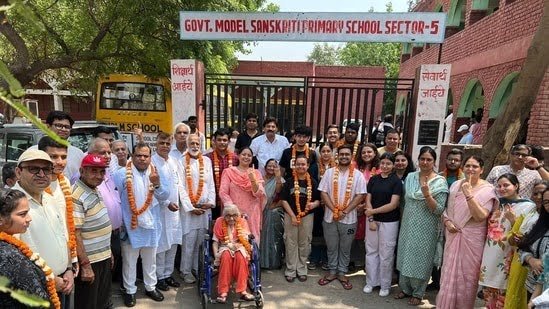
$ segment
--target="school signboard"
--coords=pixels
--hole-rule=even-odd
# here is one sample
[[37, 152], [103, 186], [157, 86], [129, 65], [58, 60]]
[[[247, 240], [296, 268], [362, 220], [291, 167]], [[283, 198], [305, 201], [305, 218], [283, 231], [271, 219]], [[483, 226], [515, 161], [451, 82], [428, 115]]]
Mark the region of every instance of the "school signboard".
[[446, 20], [446, 14], [433, 12], [387, 13], [295, 12], [260, 13], [248, 12], [224, 12], [180, 11], [180, 39], [185, 40], [232, 40], [255, 41], [301, 41], [346, 42], [353, 41], [368, 42], [443, 43]]

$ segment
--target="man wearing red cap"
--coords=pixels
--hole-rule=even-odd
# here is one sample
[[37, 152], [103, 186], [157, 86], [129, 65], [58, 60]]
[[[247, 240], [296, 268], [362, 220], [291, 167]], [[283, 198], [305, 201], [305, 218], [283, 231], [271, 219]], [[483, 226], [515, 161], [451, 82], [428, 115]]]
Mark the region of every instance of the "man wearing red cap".
[[78, 259], [80, 263], [80, 274], [75, 282], [75, 308], [107, 308], [111, 306], [111, 254], [110, 243], [112, 226], [107, 210], [97, 188], [103, 182], [108, 165], [102, 157], [88, 153], [82, 160], [80, 171], [80, 179], [74, 184], [72, 193], [74, 204], [74, 222], [76, 238]]

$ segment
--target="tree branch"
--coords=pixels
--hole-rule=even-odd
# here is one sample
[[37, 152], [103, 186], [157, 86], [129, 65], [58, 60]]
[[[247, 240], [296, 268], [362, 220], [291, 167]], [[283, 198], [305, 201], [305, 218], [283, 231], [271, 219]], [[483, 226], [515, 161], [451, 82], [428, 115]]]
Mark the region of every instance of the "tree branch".
[[[5, 11], [0, 11], [0, 31], [15, 49], [15, 60], [12, 66], [14, 68], [21, 70], [27, 67], [29, 63], [29, 52], [24, 40], [8, 20]], [[8, 0], [0, 0], [0, 6], [5, 6], [9, 5]]]
[[32, 9], [35, 15], [38, 19], [43, 25], [46, 30], [52, 37], [55, 41], [62, 49], [67, 55], [71, 53], [69, 46], [66, 43], [63, 39], [46, 21], [40, 13], [37, 7], [36, 7], [30, 3], [26, 4]]

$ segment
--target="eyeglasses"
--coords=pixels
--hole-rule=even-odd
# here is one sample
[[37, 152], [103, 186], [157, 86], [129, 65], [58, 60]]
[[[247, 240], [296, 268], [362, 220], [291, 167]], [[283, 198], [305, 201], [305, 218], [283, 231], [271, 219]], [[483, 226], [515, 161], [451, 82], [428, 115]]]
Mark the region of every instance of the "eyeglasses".
[[69, 125], [64, 125], [59, 123], [55, 123], [51, 125], [57, 129], [60, 130], [64, 129], [65, 130], [71, 130], [72, 127]]
[[53, 168], [51, 167], [47, 167], [29, 166], [20, 166], [21, 169], [27, 169], [28, 172], [34, 175], [37, 175], [41, 172], [39, 171], [43, 171], [44, 175], [51, 175], [53, 172]]
[[225, 217], [230, 218], [238, 218], [239, 216], [239, 214], [226, 214]]
[[528, 156], [528, 154], [527, 153], [513, 152], [512, 154], [517, 157], [522, 157], [524, 158]]

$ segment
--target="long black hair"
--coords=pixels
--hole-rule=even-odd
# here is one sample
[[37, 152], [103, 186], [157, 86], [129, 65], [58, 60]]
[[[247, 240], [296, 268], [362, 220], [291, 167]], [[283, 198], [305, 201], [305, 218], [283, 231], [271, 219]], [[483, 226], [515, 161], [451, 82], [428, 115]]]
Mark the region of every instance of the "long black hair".
[[[531, 252], [530, 246], [545, 235], [549, 229], [549, 214], [546, 210], [543, 204], [546, 200], [542, 198], [542, 203], [541, 207], [539, 211], [539, 217], [537, 221], [532, 228], [524, 237], [520, 243], [518, 247], [525, 251]], [[549, 192], [549, 188], [546, 188], [543, 192], [543, 196], [547, 192]]]

